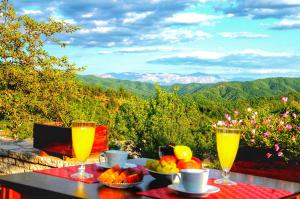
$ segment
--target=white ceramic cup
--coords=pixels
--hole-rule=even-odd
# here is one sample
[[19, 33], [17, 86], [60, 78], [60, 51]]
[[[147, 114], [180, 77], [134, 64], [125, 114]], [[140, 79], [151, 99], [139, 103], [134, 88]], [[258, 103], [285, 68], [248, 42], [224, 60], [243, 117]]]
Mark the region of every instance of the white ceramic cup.
[[[113, 166], [117, 164], [121, 167], [124, 167], [125, 163], [126, 164], [128, 157], [128, 152], [124, 151], [116, 150], [108, 150], [99, 155], [101, 156], [103, 155], [105, 159], [105, 163], [112, 167]], [[101, 160], [101, 157], [100, 158]]]
[[185, 190], [188, 192], [192, 192], [199, 193], [205, 192], [207, 190], [207, 186], [209, 174], [209, 169], [182, 169], [181, 172], [180, 182]]

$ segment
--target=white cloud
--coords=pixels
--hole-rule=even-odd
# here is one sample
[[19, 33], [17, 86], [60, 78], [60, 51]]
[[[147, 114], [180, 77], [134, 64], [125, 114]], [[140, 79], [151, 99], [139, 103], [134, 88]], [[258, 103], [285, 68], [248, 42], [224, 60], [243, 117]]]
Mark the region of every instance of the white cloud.
[[133, 12], [129, 12], [125, 14], [125, 18], [123, 19], [123, 23], [125, 24], [134, 23], [139, 20], [145, 19], [145, 18], [153, 13], [154, 12], [147, 11], [149, 12], [139, 13]]
[[95, 33], [107, 33], [112, 31], [115, 30], [115, 27], [94, 27], [96, 28], [85, 29], [81, 29], [77, 32], [80, 34], [84, 34]]
[[194, 57], [199, 59], [203, 59], [214, 60], [219, 59], [227, 55], [226, 54], [226, 53], [221, 52], [205, 51], [201, 51], [193, 49], [184, 49], [183, 51], [178, 53], [174, 55], [175, 54], [165, 56], [161, 56], [157, 59], [167, 59], [176, 57], [177, 58], [181, 58]]
[[200, 23], [203, 25], [212, 25], [214, 21], [220, 19], [224, 18], [224, 16], [213, 15], [209, 15], [194, 13], [179, 13], [172, 16], [173, 17], [166, 18], [165, 22], [168, 23], [172, 23], [189, 24], [193, 24]]
[[61, 42], [67, 44], [68, 44], [68, 45], [74, 42], [74, 38], [70, 38], [69, 40], [63, 41]]
[[94, 16], [94, 12], [88, 12], [90, 13], [86, 13], [80, 16], [83, 18], [90, 18]]
[[225, 38], [251, 38], [249, 39], [254, 38], [266, 38], [270, 37], [269, 35], [265, 34], [256, 33], [248, 32], [222, 32], [218, 34]]
[[97, 77], [106, 78], [112, 78], [114, 77], [110, 74], [99, 74], [101, 75], [97, 75]]
[[73, 19], [65, 19], [67, 20], [63, 20], [63, 21], [72, 25], [75, 25], [76, 23], [77, 22]]
[[193, 31], [194, 30], [176, 29], [167, 28], [160, 32], [161, 33], [146, 34], [141, 36], [141, 40], [154, 40], [159, 39], [164, 41], [177, 42], [182, 40], [191, 39], [201, 39], [212, 38], [213, 36], [212, 34], [205, 32], [201, 30]]
[[42, 14], [42, 11], [38, 10], [34, 10], [24, 9], [22, 11], [24, 12], [21, 12], [25, 15], [38, 15]]
[[109, 47], [115, 46], [117, 44], [114, 42], [110, 42], [106, 45]]
[[188, 49], [183, 49], [179, 52], [175, 54], [164, 56], [160, 56], [154, 59], [160, 59], [181, 58], [195, 58], [205, 60], [216, 60], [224, 58], [232, 55], [236, 56], [237, 55], [248, 57], [247, 56], [268, 57], [280, 57], [284, 58], [285, 57], [287, 58], [295, 56], [300, 56], [300, 55], [294, 53], [288, 52], [272, 52], [266, 51], [259, 49], [247, 49], [236, 51], [221, 52], [213, 51], [204, 51], [193, 49], [192, 49], [186, 48]]
[[300, 1], [298, 0], [275, 0], [277, 1], [271, 0], [246, 0], [246, 4], [251, 5], [251, 4], [255, 6], [256, 5], [300, 5]]
[[127, 46], [132, 44], [134, 42], [129, 38], [123, 38], [122, 40], [122, 44]]
[[244, 72], [256, 74], [265, 74], [276, 73], [280, 74], [293, 73], [297, 72], [297, 70], [291, 69], [284, 69], [268, 68], [265, 68], [261, 69], [247, 69], [242, 72]]
[[138, 77], [137, 81], [152, 82], [154, 83], [157, 82], [164, 84], [169, 84], [180, 83], [184, 84], [193, 83], [214, 83], [222, 80], [213, 76], [208, 75], [204, 76], [198, 76], [184, 75], [180, 75], [168, 73], [163, 74], [161, 73], [149, 73], [147, 74], [143, 74], [139, 79]]
[[300, 19], [294, 19], [296, 20], [288, 19], [284, 19], [282, 20], [277, 24], [273, 27], [276, 28], [281, 29], [285, 29], [300, 28]]
[[108, 21], [100, 20], [94, 20], [91, 22], [97, 26], [107, 26], [108, 25]]
[[289, 57], [296, 56], [296, 54], [295, 53], [285, 52], [274, 52], [266, 51], [259, 49], [245, 49], [245, 50], [229, 52], [228, 54], [239, 55], [253, 55], [265, 57]]

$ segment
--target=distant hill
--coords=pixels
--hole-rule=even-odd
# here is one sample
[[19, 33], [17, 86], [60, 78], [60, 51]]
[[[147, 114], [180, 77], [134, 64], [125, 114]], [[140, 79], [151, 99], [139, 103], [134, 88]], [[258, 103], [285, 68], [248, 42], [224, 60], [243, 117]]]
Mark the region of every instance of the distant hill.
[[199, 95], [216, 100], [217, 99], [225, 99], [229, 100], [242, 99], [248, 99], [262, 97], [269, 97], [282, 95], [292, 93], [300, 92], [300, 78], [269, 78], [265, 79], [261, 79], [252, 81], [240, 82], [228, 82], [218, 83], [208, 88], [204, 88], [199, 92], [195, 92], [191, 95]]
[[108, 78], [103, 78], [92, 75], [80, 75], [76, 78], [81, 81], [87, 84], [94, 86], [98, 86], [105, 89], [112, 89], [117, 90], [121, 88], [123, 88], [141, 97], [147, 98], [155, 94], [155, 85], [150, 83], [141, 82], [135, 81], [123, 80]]
[[[200, 84], [196, 83], [188, 84], [177, 84], [170, 86], [162, 86], [164, 90], [168, 91], [172, 91], [175, 86], [178, 90], [178, 94], [183, 95], [201, 96], [206, 98], [218, 100], [219, 99], [228, 99], [232, 100], [237, 99], [249, 99], [255, 97], [269, 97], [281, 95], [285, 94], [290, 93], [300, 92], [300, 78], [269, 78], [265, 79], [261, 79], [252, 81], [240, 82], [224, 82], [212, 84]], [[97, 86], [107, 89], [116, 89], [123, 88], [129, 91], [142, 97], [148, 97], [155, 94], [155, 85], [150, 83], [141, 82], [125, 80], [121, 80], [108, 78], [102, 78], [91, 75], [82, 75], [77, 77], [79, 80], [90, 85]]]

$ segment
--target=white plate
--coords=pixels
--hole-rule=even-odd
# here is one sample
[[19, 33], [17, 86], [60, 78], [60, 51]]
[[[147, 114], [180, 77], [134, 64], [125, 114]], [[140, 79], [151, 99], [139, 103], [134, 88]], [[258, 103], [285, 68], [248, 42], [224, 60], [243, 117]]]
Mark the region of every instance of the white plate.
[[108, 183], [100, 181], [99, 182], [106, 186], [113, 188], [117, 188], [122, 189], [131, 188], [140, 184], [142, 181], [134, 183]]
[[210, 185], [207, 185], [207, 190], [204, 192], [187, 192], [181, 184], [176, 184], [178, 183], [174, 184], [168, 185], [168, 189], [169, 188], [181, 194], [183, 194], [190, 197], [204, 197], [209, 195], [210, 194], [215, 193], [220, 191], [220, 188]]
[[[96, 163], [96, 166], [107, 169], [110, 168], [112, 167], [110, 166], [106, 163]], [[137, 165], [135, 164], [129, 163], [125, 163], [125, 164], [122, 168], [124, 169], [137, 167]]]

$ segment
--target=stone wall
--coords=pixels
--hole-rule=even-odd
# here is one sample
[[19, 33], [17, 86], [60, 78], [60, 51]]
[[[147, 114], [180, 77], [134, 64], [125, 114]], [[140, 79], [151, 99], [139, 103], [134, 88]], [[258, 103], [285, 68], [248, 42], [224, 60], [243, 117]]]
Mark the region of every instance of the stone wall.
[[[0, 139], [0, 174], [9, 174], [27, 172], [35, 170], [41, 170], [45, 169], [61, 167], [74, 165], [76, 164], [76, 160], [72, 158], [65, 158], [63, 159], [51, 156], [40, 156], [40, 150], [33, 148], [33, 143], [31, 140], [21, 141], [17, 141], [2, 137]], [[88, 163], [94, 163], [98, 161], [98, 156], [91, 156], [87, 162]]]

